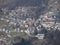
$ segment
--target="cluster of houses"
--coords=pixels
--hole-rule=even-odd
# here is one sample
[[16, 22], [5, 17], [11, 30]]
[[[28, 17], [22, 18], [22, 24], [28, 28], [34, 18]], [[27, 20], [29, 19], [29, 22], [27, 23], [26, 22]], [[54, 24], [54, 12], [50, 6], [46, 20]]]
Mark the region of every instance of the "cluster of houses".
[[[55, 29], [59, 29], [60, 31], [60, 25], [59, 21], [56, 21], [56, 14], [55, 16], [54, 12], [49, 12], [43, 15], [40, 15], [38, 19], [37, 20], [33, 18], [30, 18], [34, 15], [29, 13], [31, 13], [30, 10], [31, 12], [31, 8], [29, 6], [28, 8], [24, 7], [19, 7], [14, 10], [12, 10], [2, 9], [4, 13], [5, 17], [4, 19], [4, 17], [0, 18], [0, 20], [2, 20], [8, 23], [8, 25], [5, 25], [5, 28], [2, 27], [0, 30], [1, 31], [3, 31], [7, 33], [14, 32], [23, 32], [24, 34], [24, 32], [30, 36], [32, 36], [31, 33], [34, 34], [36, 30], [37, 32], [37, 35], [34, 36], [37, 37], [39, 39], [43, 39], [44, 35], [45, 34], [42, 34], [38, 33], [38, 32], [42, 30], [42, 26], [48, 30], [51, 30], [51, 28]], [[33, 10], [32, 12], [34, 13]], [[33, 8], [33, 7], [32, 6], [32, 8]], [[35, 7], [34, 6], [34, 8], [35, 8]], [[5, 12], [5, 10], [6, 10], [6, 11]], [[28, 13], [28, 11], [29, 11], [29, 12]]]
[[[33, 15], [30, 15], [30, 13], [27, 13], [27, 10], [30, 11], [30, 7], [27, 8], [25, 7], [25, 8], [24, 7], [18, 7], [17, 9], [14, 10], [8, 11], [9, 15], [6, 16], [6, 15], [5, 15], [5, 18], [7, 18], [7, 19], [2, 18], [0, 20], [5, 20], [8, 23], [8, 25], [4, 26], [8, 28], [2, 28], [1, 31], [5, 31], [6, 33], [10, 33], [10, 32], [23, 32], [24, 33], [24, 32], [29, 35], [32, 36], [31, 33], [34, 34], [36, 29], [39, 32], [40, 29], [41, 29], [41, 25], [39, 24], [39, 20], [36, 20], [34, 18], [30, 18], [30, 16], [33, 16]], [[4, 14], [6, 14], [7, 13], [7, 11], [5, 11], [5, 9], [2, 10], [4, 11]], [[29, 15], [29, 17], [27, 17]], [[37, 37], [39, 37], [38, 35]], [[34, 7], [35, 8], [35, 7]], [[24, 16], [23, 16], [24, 15]], [[25, 18], [24, 17], [25, 17]], [[23, 18], [24, 18], [24, 19]], [[38, 25], [37, 25], [38, 24]], [[40, 29], [39, 28], [40, 28]]]
[[[51, 11], [51, 12], [46, 13], [45, 15], [41, 16], [40, 17], [42, 23], [41, 24], [46, 28], [50, 30], [51, 30], [52, 27], [55, 31], [56, 29], [60, 30], [60, 18], [59, 20], [57, 13], [56, 15], [56, 11], [55, 13]], [[57, 18], [58, 18], [58, 19], [57, 20]]]

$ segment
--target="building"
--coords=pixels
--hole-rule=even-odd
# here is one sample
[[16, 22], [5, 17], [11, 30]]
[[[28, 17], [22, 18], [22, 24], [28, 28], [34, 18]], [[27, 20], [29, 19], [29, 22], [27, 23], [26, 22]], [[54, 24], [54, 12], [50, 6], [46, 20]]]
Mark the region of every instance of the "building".
[[44, 39], [44, 34], [38, 34], [34, 37], [37, 37], [39, 39]]

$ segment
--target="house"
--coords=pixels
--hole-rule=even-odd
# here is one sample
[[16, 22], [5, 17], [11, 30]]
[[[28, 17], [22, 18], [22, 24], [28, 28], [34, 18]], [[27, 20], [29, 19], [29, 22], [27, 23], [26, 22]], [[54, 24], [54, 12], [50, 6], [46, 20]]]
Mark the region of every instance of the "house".
[[5, 31], [7, 29], [3, 28], [2, 30]]
[[11, 21], [7, 19], [6, 22], [7, 22]]
[[58, 28], [60, 31], [60, 23], [56, 23], [55, 28]]
[[25, 32], [22, 30], [20, 30], [20, 32]]
[[26, 23], [25, 27], [27, 28], [28, 26]]
[[0, 20], [4, 20], [4, 18], [1, 18]]

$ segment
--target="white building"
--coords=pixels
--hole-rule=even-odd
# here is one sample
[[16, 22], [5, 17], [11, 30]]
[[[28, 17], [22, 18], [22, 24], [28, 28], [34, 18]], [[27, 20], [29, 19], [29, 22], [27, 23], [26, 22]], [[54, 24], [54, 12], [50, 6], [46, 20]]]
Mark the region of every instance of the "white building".
[[44, 39], [44, 34], [38, 34], [34, 37], [37, 37], [39, 39]]
[[0, 20], [4, 20], [4, 18], [1, 18]]

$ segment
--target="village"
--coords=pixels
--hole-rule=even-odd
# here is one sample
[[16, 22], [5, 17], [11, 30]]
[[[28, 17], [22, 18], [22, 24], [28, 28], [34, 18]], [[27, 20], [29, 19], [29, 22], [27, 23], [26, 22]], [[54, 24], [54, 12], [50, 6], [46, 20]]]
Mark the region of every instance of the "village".
[[[57, 12], [53, 12], [51, 11], [51, 12], [47, 12], [46, 14], [42, 15], [39, 16], [38, 19], [36, 19], [34, 17], [35, 16], [35, 10], [37, 7], [16, 7], [16, 9], [15, 10], [9, 10], [6, 7], [5, 9], [2, 9], [3, 13], [0, 15], [0, 21], [1, 23], [0, 24], [1, 26], [0, 26], [0, 32], [5, 32], [6, 34], [5, 38], [3, 34], [0, 36], [1, 38], [0, 38], [0, 41], [3, 41], [8, 38], [7, 37], [9, 38], [12, 38], [13, 36], [16, 36], [22, 33], [26, 33], [27, 35], [31, 37], [37, 37], [38, 39], [44, 39], [45, 33], [44, 32], [42, 32], [45, 29], [46, 31], [51, 31], [52, 30], [54, 31], [54, 30], [60, 30], [60, 21], [59, 21], [60, 19], [55, 15], [58, 14], [58, 11]], [[33, 11], [32, 9], [34, 9]], [[55, 14], [55, 13], [57, 13]], [[6, 37], [6, 36], [8, 36]], [[3, 16], [2, 16], [3, 15]]]

